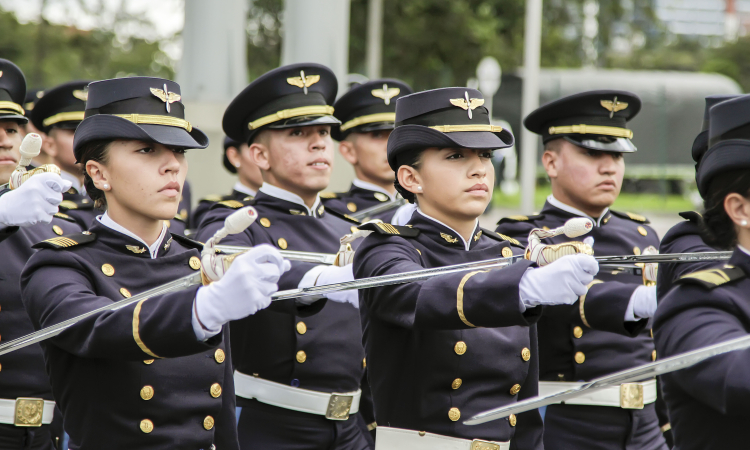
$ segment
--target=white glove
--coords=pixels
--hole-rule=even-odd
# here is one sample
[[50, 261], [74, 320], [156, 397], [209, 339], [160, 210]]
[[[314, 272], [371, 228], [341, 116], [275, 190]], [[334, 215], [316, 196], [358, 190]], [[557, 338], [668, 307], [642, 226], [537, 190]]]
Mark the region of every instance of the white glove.
[[[314, 284], [317, 286], [352, 281], [354, 280], [353, 271], [353, 265], [351, 264], [342, 267], [332, 266], [328, 266], [322, 270]], [[331, 301], [341, 303], [349, 303], [356, 308], [359, 308], [359, 303], [358, 290], [349, 290], [325, 294], [323, 295]]]
[[584, 254], [575, 254], [563, 257], [543, 267], [528, 270], [521, 279], [519, 286], [522, 312], [527, 307], [534, 307], [540, 305], [546, 305], [573, 304], [583, 295], [587, 292], [587, 287], [593, 280], [599, 269], [598, 262], [591, 256]]
[[625, 316], [625, 321], [636, 321], [643, 319], [651, 318], [654, 314], [657, 308], [656, 286], [646, 286], [642, 285], [637, 287], [631, 296], [630, 301]]
[[43, 173], [31, 177], [18, 188], [0, 196], [0, 228], [12, 226], [29, 226], [41, 223], [50, 223], [54, 214], [58, 212], [58, 206], [63, 200], [62, 193], [70, 189], [72, 183], [61, 178], [59, 174], [49, 173]]
[[270, 296], [278, 290], [277, 282], [282, 274], [291, 268], [291, 264], [274, 248], [269, 245], [260, 245], [236, 258], [229, 269], [221, 279], [207, 286], [201, 287], [197, 292], [194, 306], [193, 327], [199, 340], [204, 340], [218, 333], [223, 325], [229, 321], [241, 319], [267, 307], [271, 304]]

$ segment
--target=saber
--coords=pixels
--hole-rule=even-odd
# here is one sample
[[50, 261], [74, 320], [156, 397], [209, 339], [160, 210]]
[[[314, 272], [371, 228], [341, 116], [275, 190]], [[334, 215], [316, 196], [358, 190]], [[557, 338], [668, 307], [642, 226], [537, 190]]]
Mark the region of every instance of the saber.
[[476, 425], [503, 418], [513, 414], [517, 414], [552, 404], [560, 403], [588, 392], [625, 383], [652, 378], [664, 374], [687, 368], [712, 357], [739, 350], [750, 348], [750, 335], [680, 354], [658, 361], [595, 379], [579, 387], [543, 397], [536, 397], [502, 407], [480, 413], [464, 421], [464, 425]]
[[32, 163], [33, 158], [37, 157], [41, 151], [42, 139], [40, 135], [35, 133], [29, 133], [24, 138], [20, 146], [19, 151], [21, 156], [18, 165], [11, 174], [9, 181], [6, 185], [0, 186], [4, 188], [6, 186], [10, 189], [17, 189], [32, 176], [41, 173], [54, 173], [59, 175], [61, 173], [59, 168], [53, 164], [46, 164], [33, 169], [29, 171], [25, 168]]
[[603, 264], [638, 263], [688, 263], [714, 261], [722, 261], [729, 260], [732, 254], [732, 251], [716, 251], [714, 252], [678, 253], [645, 255], [634, 255], [608, 256], [596, 257], [597, 261]]
[[361, 210], [362, 211], [348, 215], [357, 220], [362, 220], [371, 216], [397, 208], [406, 204], [406, 200], [402, 198], [394, 200]]
[[[298, 251], [284, 250], [280, 250], [280, 253], [287, 259], [296, 261], [314, 263], [332, 265], [335, 261], [337, 254]], [[252, 247], [227, 245], [216, 245], [214, 249], [226, 254], [234, 254], [246, 252], [252, 249]]]

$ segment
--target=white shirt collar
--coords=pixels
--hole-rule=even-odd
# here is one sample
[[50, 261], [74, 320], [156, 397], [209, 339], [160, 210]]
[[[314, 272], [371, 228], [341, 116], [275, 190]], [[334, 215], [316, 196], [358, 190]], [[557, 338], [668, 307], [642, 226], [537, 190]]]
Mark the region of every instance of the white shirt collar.
[[745, 248], [741, 245], [738, 244], [738, 248], [742, 251], [748, 255], [750, 255], [750, 250], [749, 250]]
[[600, 215], [598, 219], [594, 218], [579, 210], [573, 207], [563, 203], [555, 198], [551, 193], [547, 198], [547, 201], [552, 205], [562, 210], [578, 216], [590, 218], [597, 226], [601, 226], [601, 221], [606, 215], [610, 208], [605, 208], [601, 215]]
[[254, 197], [257, 193], [257, 191], [255, 191], [238, 181], [237, 181], [234, 186], [233, 188], [234, 190]]
[[61, 171], [60, 175], [63, 179], [72, 183], [72, 188], [74, 188], [78, 193], [82, 194], [86, 194], [86, 191], [79, 178], [65, 171]]
[[361, 180], [362, 179], [355, 178], [352, 182], [353, 185], [362, 189], [378, 192], [382, 193], [388, 196], [391, 201], [394, 201], [396, 198], [396, 194], [392, 194], [387, 191], [381, 187], [372, 183]]
[[[462, 237], [462, 235], [449, 226], [438, 220], [426, 214], [417, 206], [417, 212], [426, 218], [435, 222], [447, 228], [453, 232], [463, 243], [466, 251], [470, 250], [470, 246], [471, 240], [467, 241]], [[476, 230], [479, 222], [477, 218], [475, 222], [474, 230]]]
[[103, 225], [115, 231], [119, 232], [143, 243], [145, 247], [149, 249], [151, 259], [155, 259], [158, 253], [159, 248], [167, 232], [167, 227], [165, 223], [163, 223], [162, 231], [158, 239], [150, 246], [142, 239], [110, 218], [106, 210], [103, 215], [97, 216], [97, 220]]
[[309, 216], [317, 217], [316, 212], [320, 204], [320, 197], [316, 195], [316, 199], [312, 208], [308, 208], [301, 197], [293, 193], [265, 182], [264, 182], [259, 191], [264, 193], [270, 196], [294, 203], [299, 205], [305, 209]]

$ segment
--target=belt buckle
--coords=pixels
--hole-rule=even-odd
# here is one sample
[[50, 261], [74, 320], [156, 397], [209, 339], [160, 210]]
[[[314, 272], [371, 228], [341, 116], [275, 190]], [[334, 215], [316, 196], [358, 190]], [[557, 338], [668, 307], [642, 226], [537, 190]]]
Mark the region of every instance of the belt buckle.
[[500, 445], [498, 444], [487, 441], [476, 439], [472, 440], [470, 450], [500, 450]]
[[15, 402], [14, 421], [14, 425], [20, 427], [39, 427], [42, 425], [42, 421], [44, 408], [44, 400], [39, 398], [17, 398]]
[[642, 383], [625, 383], [620, 385], [620, 407], [624, 409], [644, 409], [644, 389]]
[[332, 393], [330, 398], [325, 417], [331, 420], [347, 420], [354, 400], [354, 395]]

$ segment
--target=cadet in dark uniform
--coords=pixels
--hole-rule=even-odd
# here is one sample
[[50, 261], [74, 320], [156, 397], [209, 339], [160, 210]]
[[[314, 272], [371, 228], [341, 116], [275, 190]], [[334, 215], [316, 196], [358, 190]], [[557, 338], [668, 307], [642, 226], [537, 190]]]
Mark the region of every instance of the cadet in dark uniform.
[[[644, 216], [609, 210], [620, 192], [624, 171], [623, 153], [637, 151], [630, 140], [632, 133], [625, 124], [640, 111], [641, 99], [629, 92], [605, 90], [580, 93], [554, 101], [532, 112], [524, 121], [526, 128], [542, 136], [545, 147], [542, 162], [551, 180], [552, 192], [540, 214], [531, 216], [517, 216], [501, 219], [496, 231], [524, 242], [532, 228], [556, 228], [573, 217], [590, 217], [596, 226], [585, 238], [597, 255], [639, 254], [649, 246], [658, 246], [660, 241]], [[656, 308], [656, 291], [652, 281], [630, 274], [602, 270], [580, 302], [580, 312], [557, 314], [552, 308], [539, 320], [540, 393], [547, 394], [566, 389], [580, 382], [652, 361], [656, 358], [650, 331], [643, 328]], [[623, 404], [620, 400], [621, 387], [600, 391], [595, 398], [548, 406], [545, 415], [545, 448], [549, 450], [566, 449], [665, 449], [655, 410], [656, 380], [648, 380], [642, 384], [642, 404]], [[605, 307], [597, 314], [589, 308], [598, 300], [605, 302]], [[571, 240], [563, 235], [550, 239], [553, 244]]]
[[[339, 99], [334, 105], [334, 114], [342, 123], [340, 127], [334, 127], [331, 134], [339, 143], [339, 150], [343, 156], [354, 168], [355, 177], [348, 192], [340, 193], [326, 193], [322, 195], [326, 207], [334, 209], [344, 214], [360, 211], [387, 202], [392, 202], [399, 198], [393, 184], [394, 174], [387, 161], [387, 139], [394, 127], [396, 102], [399, 98], [412, 93], [412, 88], [402, 81], [393, 79], [380, 79], [357, 85]], [[394, 208], [371, 217], [389, 222], [398, 208]]]
[[253, 162], [250, 155], [249, 147], [246, 143], [242, 143], [226, 136], [223, 143], [224, 151], [222, 160], [224, 166], [230, 173], [238, 175], [238, 180], [235, 184], [231, 193], [225, 196], [213, 195], [201, 199], [193, 214], [190, 222], [193, 229], [197, 229], [203, 217], [213, 204], [217, 202], [230, 200], [243, 201], [253, 199], [263, 182], [260, 170]]
[[[731, 259], [724, 265], [683, 275], [669, 293], [661, 299], [654, 321], [655, 342], [660, 356], [667, 357], [736, 338], [747, 336], [750, 331], [750, 311], [748, 297], [750, 290], [750, 197], [750, 137], [747, 111], [750, 106], [750, 97], [744, 96], [715, 105], [710, 112], [709, 149], [703, 157], [698, 168], [697, 180], [699, 189], [704, 199], [705, 242], [716, 249], [735, 248]], [[750, 430], [747, 425], [750, 396], [750, 350], [742, 350], [714, 357], [697, 365], [662, 376], [664, 395], [669, 408], [676, 450], [710, 450], [746, 448], [750, 439]]]
[[[481, 411], [537, 395], [538, 355], [534, 325], [542, 313], [542, 305], [575, 303], [599, 268], [594, 258], [584, 254], [564, 257], [544, 268], [534, 269], [531, 261], [523, 260], [507, 268], [445, 275], [419, 282], [370, 289], [360, 292], [361, 318], [377, 424], [376, 449], [402, 450], [542, 448], [542, 420], [537, 411], [481, 426], [464, 426], [461, 421]], [[397, 100], [396, 127], [388, 141], [388, 162], [397, 174], [397, 189], [409, 201], [419, 206], [407, 226], [371, 223], [359, 228], [373, 231], [355, 253], [355, 274], [358, 279], [512, 255], [517, 241], [480, 228], [477, 221], [491, 199], [494, 180], [491, 149], [508, 147], [514, 143], [511, 133], [491, 125], [480, 91], [463, 88], [444, 88], [410, 95]]]
[[[21, 271], [33, 252], [32, 246], [41, 240], [81, 231], [69, 217], [56, 213], [58, 205], [62, 200], [62, 192], [71, 185], [56, 174], [47, 173], [33, 176], [16, 190], [0, 189], [0, 254], [4, 258], [0, 268], [0, 328], [4, 341], [13, 340], [34, 331], [21, 299], [20, 285]], [[50, 426], [54, 408], [52, 392], [46, 373], [40, 345], [34, 345], [0, 357], [0, 449], [53, 449], [58, 433], [51, 433]], [[11, 61], [0, 59], [0, 120], [0, 185], [8, 182], [20, 159], [19, 149], [22, 138], [22, 127], [27, 121], [19, 102], [23, 99], [26, 86], [23, 74]], [[16, 411], [22, 411], [29, 406], [34, 413], [16, 416]]]
[[[365, 435], [357, 424], [361, 381], [365, 366], [356, 290], [329, 295], [323, 309], [314, 316], [304, 317], [315, 305], [302, 305], [282, 311], [269, 309], [232, 325], [232, 344], [236, 369], [235, 380], [238, 405], [242, 408], [237, 429], [242, 449], [366, 449], [368, 445]], [[329, 183], [334, 150], [330, 127], [339, 124], [330, 105], [336, 96], [337, 80], [329, 68], [311, 63], [289, 65], [272, 70], [254, 81], [232, 101], [223, 118], [223, 129], [232, 139], [248, 143], [254, 162], [261, 170], [264, 182], [254, 200], [242, 202], [234, 200], [220, 202], [205, 215], [196, 237], [201, 240], [215, 233], [227, 216], [242, 205], [253, 205], [261, 218], [243, 233], [227, 237], [223, 242], [249, 246], [267, 243], [288, 250], [334, 253], [340, 248], [339, 238], [351, 232], [352, 225], [327, 212], [318, 195]], [[339, 267], [293, 262], [291, 270], [280, 279], [281, 290], [352, 280], [351, 265]]]
[[[71, 449], [96, 449], [112, 447], [148, 449], [236, 449], [235, 401], [227, 329], [222, 325], [268, 306], [278, 278], [288, 265], [276, 250], [264, 245], [238, 257], [222, 279], [211, 284], [157, 296], [120, 309], [98, 313], [42, 344], [53, 393], [63, 412]], [[35, 329], [50, 326], [201, 270], [198, 243], [170, 233], [164, 221], [175, 215], [186, 171], [185, 148], [206, 148], [208, 137], [185, 120], [178, 84], [159, 78], [133, 77], [91, 83], [85, 118], [75, 132], [75, 157], [86, 170], [84, 183], [93, 200], [107, 209], [87, 231], [42, 241], [24, 270], [21, 282], [24, 303]]]

